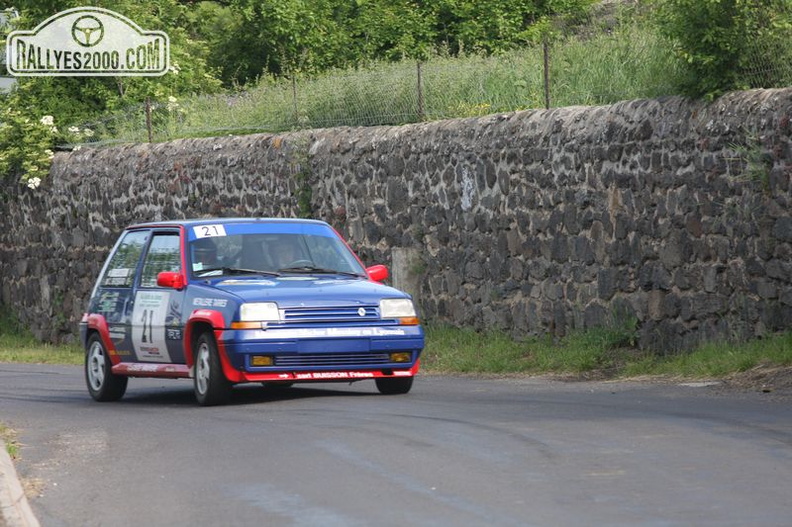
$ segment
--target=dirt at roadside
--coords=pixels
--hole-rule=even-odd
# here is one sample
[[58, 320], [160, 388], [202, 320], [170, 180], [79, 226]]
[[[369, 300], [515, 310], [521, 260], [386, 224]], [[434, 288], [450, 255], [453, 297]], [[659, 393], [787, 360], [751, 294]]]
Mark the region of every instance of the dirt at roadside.
[[792, 395], [792, 367], [762, 366], [761, 365], [747, 371], [733, 374], [723, 379], [723, 385], [727, 388], [749, 391], [768, 393], [787, 394]]

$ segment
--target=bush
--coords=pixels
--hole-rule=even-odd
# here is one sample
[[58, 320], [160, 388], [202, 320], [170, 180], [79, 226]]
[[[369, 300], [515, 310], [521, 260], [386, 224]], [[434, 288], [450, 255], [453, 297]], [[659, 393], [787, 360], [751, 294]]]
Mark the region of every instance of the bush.
[[[766, 77], [783, 76], [786, 68], [784, 58], [789, 56], [787, 51], [781, 52], [774, 48], [780, 45], [784, 51], [789, 47], [788, 38], [791, 22], [792, 7], [789, 0], [656, 0], [657, 6], [655, 18], [660, 32], [672, 41], [686, 68], [680, 89], [689, 96], [713, 98], [728, 90], [768, 87], [779, 83], [780, 79]], [[751, 70], [757, 48], [767, 47], [767, 52], [762, 58], [769, 58], [773, 63], [771, 68], [762, 68], [763, 76], [747, 77], [744, 73]]]

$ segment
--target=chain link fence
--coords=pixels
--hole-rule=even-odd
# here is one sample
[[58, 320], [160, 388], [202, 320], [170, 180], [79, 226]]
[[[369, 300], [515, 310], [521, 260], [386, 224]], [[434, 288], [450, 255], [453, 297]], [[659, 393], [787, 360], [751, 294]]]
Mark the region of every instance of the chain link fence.
[[[495, 56], [436, 57], [424, 62], [378, 63], [365, 68], [324, 73], [319, 76], [265, 81], [247, 92], [136, 104], [95, 121], [71, 125], [73, 143], [105, 144], [123, 142], [163, 141], [181, 137], [193, 137], [349, 126], [395, 125], [450, 118], [468, 117], [536, 108], [607, 104], [623, 100], [674, 95], [676, 88], [674, 81], [682, 67], [669, 42], [663, 40], [639, 12], [647, 8], [641, 1], [607, 3], [586, 22], [557, 24], [554, 40]], [[743, 72], [746, 87], [782, 87], [792, 85], [792, 37], [788, 30], [749, 43], [748, 65]], [[786, 18], [792, 21], [792, 7]]]

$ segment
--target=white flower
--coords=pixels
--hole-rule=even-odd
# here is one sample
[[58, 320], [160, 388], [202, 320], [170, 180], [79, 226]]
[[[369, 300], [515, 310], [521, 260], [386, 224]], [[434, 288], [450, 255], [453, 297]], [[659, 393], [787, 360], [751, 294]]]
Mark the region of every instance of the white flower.
[[84, 137], [90, 137], [94, 136], [94, 131], [90, 129], [86, 128], [81, 132], [86, 136]]
[[28, 179], [27, 184], [28, 188], [33, 189], [35, 189], [39, 187], [41, 183], [41, 179], [38, 177], [35, 177]]
[[44, 115], [40, 120], [41, 124], [45, 125], [46, 126], [53, 126], [54, 124], [54, 120], [53, 116], [49, 115]]
[[81, 150], [82, 147], [79, 145], [75, 146], [72, 150], [74, 152]]
[[168, 112], [172, 112], [179, 109], [180, 107], [177, 98], [173, 96], [169, 96], [168, 98], [167, 107]]
[[69, 132], [73, 134], [77, 134], [81, 132], [80, 131], [79, 127], [75, 126], [70, 126], [68, 129]]
[[51, 160], [54, 158], [54, 153], [52, 150], [48, 149], [47, 148], [44, 152], [50, 161]]

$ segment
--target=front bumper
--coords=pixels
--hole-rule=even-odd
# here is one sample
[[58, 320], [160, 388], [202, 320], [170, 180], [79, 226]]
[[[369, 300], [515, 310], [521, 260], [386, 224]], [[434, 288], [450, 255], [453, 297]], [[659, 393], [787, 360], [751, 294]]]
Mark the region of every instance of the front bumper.
[[[218, 341], [231, 367], [248, 379], [253, 381], [344, 380], [394, 376], [411, 376], [417, 372], [420, 355], [424, 346], [424, 336], [421, 326], [378, 326], [372, 327], [282, 328], [262, 330], [225, 330], [220, 333]], [[273, 358], [272, 366], [252, 366], [252, 356], [267, 356]], [[407, 353], [410, 361], [395, 362], [391, 360], [393, 353]]]

